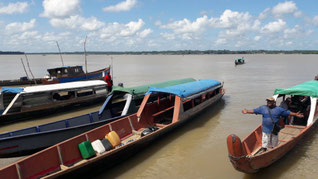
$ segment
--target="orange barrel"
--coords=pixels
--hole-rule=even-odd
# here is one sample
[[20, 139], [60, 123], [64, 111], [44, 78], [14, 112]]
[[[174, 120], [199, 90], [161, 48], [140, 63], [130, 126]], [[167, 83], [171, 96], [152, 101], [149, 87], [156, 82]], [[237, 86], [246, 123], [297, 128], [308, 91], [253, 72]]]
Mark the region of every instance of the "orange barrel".
[[113, 131], [109, 132], [108, 134], [106, 134], [105, 138], [111, 143], [113, 147], [115, 147], [121, 144], [121, 141], [118, 135], [115, 131]]

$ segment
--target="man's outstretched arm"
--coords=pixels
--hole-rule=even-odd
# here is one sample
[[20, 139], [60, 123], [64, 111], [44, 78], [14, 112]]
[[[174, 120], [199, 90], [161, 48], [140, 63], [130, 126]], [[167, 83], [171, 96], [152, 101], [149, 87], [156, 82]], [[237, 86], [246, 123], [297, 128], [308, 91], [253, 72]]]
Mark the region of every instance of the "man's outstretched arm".
[[243, 109], [242, 112], [244, 114], [254, 114], [254, 111], [252, 110]]

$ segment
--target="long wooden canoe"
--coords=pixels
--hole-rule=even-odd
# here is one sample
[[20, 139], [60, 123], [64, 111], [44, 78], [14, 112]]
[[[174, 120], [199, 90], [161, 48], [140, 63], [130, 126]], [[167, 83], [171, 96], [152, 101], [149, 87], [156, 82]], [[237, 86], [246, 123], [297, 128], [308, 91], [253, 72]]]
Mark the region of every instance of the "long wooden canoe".
[[[317, 103], [318, 91], [318, 81], [309, 81], [304, 83], [303, 83], [287, 89], [276, 89], [274, 94], [274, 98], [276, 99], [284, 96], [284, 99], [288, 95], [304, 97], [310, 98], [310, 105], [304, 108], [303, 106], [294, 106], [290, 105], [289, 110], [296, 112], [299, 110], [303, 113], [309, 112], [309, 115], [305, 115], [304, 119], [294, 119], [294, 122], [285, 126], [279, 133], [279, 143], [277, 147], [268, 150], [264, 152], [261, 150], [262, 140], [262, 125], [259, 126], [249, 134], [246, 138], [241, 141], [239, 137], [233, 134], [227, 137], [227, 144], [229, 156], [231, 162], [234, 168], [239, 171], [247, 173], [254, 173], [258, 171], [262, 168], [267, 167], [282, 157], [296, 145], [313, 127], [317, 123], [318, 113]], [[297, 120], [302, 122], [302, 124], [296, 123]]]

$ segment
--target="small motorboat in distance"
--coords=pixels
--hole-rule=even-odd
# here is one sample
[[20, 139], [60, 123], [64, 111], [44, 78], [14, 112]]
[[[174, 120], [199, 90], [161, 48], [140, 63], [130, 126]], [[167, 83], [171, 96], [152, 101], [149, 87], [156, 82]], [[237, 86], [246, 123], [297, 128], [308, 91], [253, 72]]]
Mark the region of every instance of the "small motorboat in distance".
[[235, 60], [235, 65], [238, 65], [246, 63], [245, 62], [244, 57], [240, 58], [239, 58]]
[[279, 100], [282, 98], [287, 101], [288, 110], [295, 112], [299, 111], [304, 114], [304, 118], [298, 119], [295, 117], [290, 120], [279, 133], [279, 139], [278, 146], [272, 149], [268, 149], [265, 151], [261, 150], [262, 140], [262, 125], [259, 126], [249, 134], [242, 142], [239, 137], [233, 134], [227, 137], [227, 144], [230, 160], [234, 168], [239, 171], [247, 173], [255, 173], [260, 169], [269, 166], [282, 157], [296, 145], [313, 127], [317, 123], [318, 113], [317, 107], [318, 87], [318, 81], [308, 81], [287, 89], [276, 89], [273, 97]]
[[125, 88], [117, 86], [114, 87], [112, 92], [108, 94], [107, 98], [99, 111], [94, 112], [74, 117], [40, 125], [14, 131], [12, 131], [0, 134], [0, 157], [11, 157], [31, 154], [40, 150], [51, 146], [70, 138], [105, 124], [116, 120], [120, 118], [137, 112], [145, 94], [148, 90], [149, 86], [162, 87], [166, 87], [179, 84], [195, 81], [193, 78], [187, 78], [183, 79], [174, 80], [133, 87]]
[[[211, 105], [219, 101], [224, 94], [223, 84], [217, 81], [211, 80], [201, 80], [162, 88], [150, 87], [143, 100], [137, 113], [127, 116], [84, 133], [36, 153], [10, 165], [0, 169], [0, 178], [38, 178], [42, 177], [51, 178], [59, 177], [68, 178], [74, 178], [74, 175], [81, 176], [86, 172], [96, 172], [96, 167], [104, 170], [120, 160], [123, 160], [139, 151], [152, 141], [181, 125], [192, 117]], [[106, 141], [104, 146], [108, 145], [107, 150], [100, 153], [89, 146], [99, 140], [105, 140], [105, 136], [111, 144], [110, 148]], [[80, 148], [85, 145], [93, 153], [89, 152], [90, 156], [87, 157], [85, 148]]]

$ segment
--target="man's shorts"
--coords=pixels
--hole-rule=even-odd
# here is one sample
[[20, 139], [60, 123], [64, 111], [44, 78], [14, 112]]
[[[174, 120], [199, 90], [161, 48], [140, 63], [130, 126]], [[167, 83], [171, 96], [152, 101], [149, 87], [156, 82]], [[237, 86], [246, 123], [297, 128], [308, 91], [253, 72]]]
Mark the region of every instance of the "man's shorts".
[[269, 133], [264, 133], [263, 131], [262, 136], [262, 147], [265, 148], [273, 148], [277, 146], [278, 144], [278, 135], [276, 135]]

